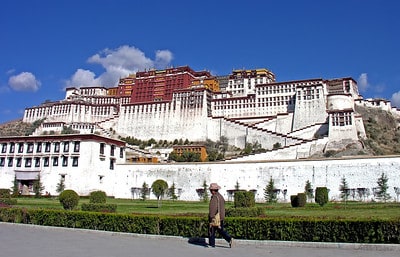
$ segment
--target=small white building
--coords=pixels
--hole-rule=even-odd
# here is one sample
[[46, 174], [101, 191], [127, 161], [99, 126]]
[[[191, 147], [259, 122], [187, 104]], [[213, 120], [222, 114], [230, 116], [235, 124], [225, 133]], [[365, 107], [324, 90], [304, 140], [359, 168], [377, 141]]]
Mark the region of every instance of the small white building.
[[41, 183], [45, 186], [44, 190], [52, 194], [57, 194], [57, 184], [63, 181], [66, 187], [75, 190], [82, 195], [88, 194], [95, 189], [106, 191], [107, 187], [111, 186], [106, 183], [113, 181], [108, 177], [115, 168], [115, 164], [120, 164], [125, 162], [125, 142], [93, 134], [71, 134], [65, 135], [29, 136], [4, 137], [0, 138], [0, 188], [11, 188], [15, 179], [22, 194], [33, 194], [33, 183], [40, 178]]

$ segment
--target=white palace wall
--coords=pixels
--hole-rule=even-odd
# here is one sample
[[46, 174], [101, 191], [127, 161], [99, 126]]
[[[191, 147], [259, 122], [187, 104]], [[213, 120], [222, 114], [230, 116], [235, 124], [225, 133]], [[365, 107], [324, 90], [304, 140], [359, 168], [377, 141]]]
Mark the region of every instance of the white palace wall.
[[[400, 187], [400, 157], [391, 157], [348, 159], [322, 160], [254, 162], [229, 163], [187, 163], [165, 164], [127, 164], [117, 165], [113, 176], [115, 180], [113, 187], [108, 189], [107, 193], [118, 198], [139, 198], [131, 193], [131, 188], [135, 187], [140, 188], [145, 181], [149, 186], [157, 179], [164, 179], [170, 187], [175, 182], [175, 187], [181, 189], [180, 200], [200, 200], [195, 190], [202, 187], [205, 180], [208, 184], [215, 181], [222, 187], [221, 194], [228, 200], [227, 190], [235, 189], [235, 185], [239, 183], [241, 189], [256, 190], [256, 201], [264, 202], [264, 189], [272, 177], [276, 189], [287, 190], [286, 198], [282, 193], [278, 195], [280, 201], [290, 201], [290, 196], [304, 191], [305, 184], [308, 179], [314, 188], [324, 186], [328, 187], [330, 200], [340, 200], [340, 194], [339, 187], [344, 176], [350, 188], [368, 188], [372, 193], [372, 189], [376, 187], [378, 178], [384, 173], [388, 178], [388, 192], [393, 200], [397, 199], [393, 187]], [[374, 196], [370, 195], [367, 200], [373, 200]], [[151, 195], [150, 199], [155, 199], [155, 195]]]
[[[151, 104], [153, 107], [153, 111], [143, 111], [139, 108], [144, 108], [144, 106], [135, 105], [131, 106], [122, 106], [120, 117], [118, 121], [118, 132], [123, 135], [133, 135], [137, 138], [146, 140], [150, 138], [153, 138], [157, 140], [166, 140], [173, 141], [174, 139], [189, 138], [192, 140], [205, 140], [206, 130], [207, 117], [204, 113], [204, 108], [182, 109], [177, 105], [175, 111], [171, 103], [161, 103], [163, 104]], [[135, 108], [135, 111], [125, 111], [128, 107]], [[156, 111], [156, 108], [161, 108], [161, 111]], [[197, 133], [193, 133], [194, 130]]]

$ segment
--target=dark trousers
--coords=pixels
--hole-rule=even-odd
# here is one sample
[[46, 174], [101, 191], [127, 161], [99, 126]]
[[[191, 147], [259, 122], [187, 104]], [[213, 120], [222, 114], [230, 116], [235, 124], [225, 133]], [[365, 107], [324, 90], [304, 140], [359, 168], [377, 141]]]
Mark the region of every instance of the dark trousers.
[[224, 229], [224, 223], [222, 219], [221, 222], [221, 226], [219, 227], [212, 227], [212, 225], [209, 229], [209, 246], [214, 247], [215, 247], [215, 239], [216, 231], [228, 242], [230, 242], [232, 238]]

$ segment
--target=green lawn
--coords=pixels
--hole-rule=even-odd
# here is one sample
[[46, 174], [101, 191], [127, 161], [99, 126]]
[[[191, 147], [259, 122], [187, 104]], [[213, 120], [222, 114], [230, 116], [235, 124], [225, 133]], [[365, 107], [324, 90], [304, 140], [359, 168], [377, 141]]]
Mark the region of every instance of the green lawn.
[[[353, 202], [345, 203], [329, 203], [322, 207], [314, 203], [307, 203], [306, 207], [298, 208], [292, 208], [290, 203], [279, 203], [273, 204], [257, 203], [257, 207], [265, 207], [265, 215], [272, 217], [321, 217], [342, 219], [375, 218], [383, 219], [400, 218], [400, 203], [375, 203]], [[207, 215], [208, 211], [208, 203], [200, 201], [181, 201], [163, 200], [159, 208], [156, 200], [148, 200], [144, 201], [140, 200], [118, 199], [107, 198], [107, 203], [113, 204], [117, 204], [117, 213], [153, 214], [178, 215], [180, 214], [203, 215]], [[57, 198], [18, 198], [18, 207], [37, 208], [63, 209]], [[90, 202], [88, 198], [81, 198], [79, 204]], [[226, 202], [226, 208], [233, 207], [233, 202]]]

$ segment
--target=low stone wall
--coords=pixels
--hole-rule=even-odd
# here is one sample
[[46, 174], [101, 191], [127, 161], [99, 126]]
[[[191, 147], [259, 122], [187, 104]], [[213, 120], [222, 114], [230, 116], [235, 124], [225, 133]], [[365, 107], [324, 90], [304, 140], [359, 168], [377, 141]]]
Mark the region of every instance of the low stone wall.
[[[304, 191], [305, 185], [307, 180], [311, 182], [313, 188], [324, 186], [328, 188], [330, 200], [340, 200], [340, 187], [343, 176], [345, 178], [349, 188], [353, 190], [349, 200], [360, 200], [364, 201], [377, 200], [373, 194], [374, 188], [378, 187], [377, 182], [383, 173], [388, 177], [388, 191], [393, 201], [398, 198], [393, 188], [400, 187], [400, 156], [388, 156], [384, 157], [346, 158], [323, 160], [272, 161], [264, 162], [216, 163], [186, 163], [164, 164], [131, 164], [117, 165], [115, 173], [115, 181], [108, 185], [107, 192], [118, 198], [139, 198], [137, 191], [145, 182], [150, 186], [156, 179], [164, 179], [170, 186], [174, 183], [181, 200], [200, 200], [195, 189], [202, 188], [204, 181], [208, 184], [215, 181], [222, 187], [220, 191], [227, 201], [231, 199], [230, 191], [239, 183], [240, 189], [255, 190], [256, 201], [260, 202], [264, 201], [264, 190], [272, 177], [275, 187], [280, 190], [278, 197], [279, 201], [290, 201], [290, 196]], [[367, 189], [368, 193], [360, 195], [361, 188]], [[151, 193], [150, 198], [156, 199]], [[136, 187], [136, 194], [132, 189]]]

